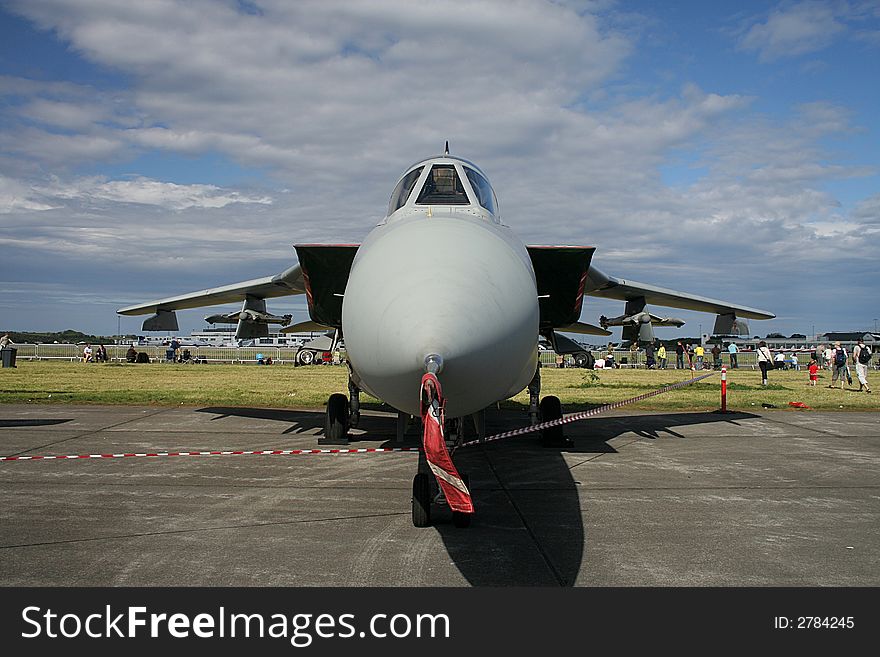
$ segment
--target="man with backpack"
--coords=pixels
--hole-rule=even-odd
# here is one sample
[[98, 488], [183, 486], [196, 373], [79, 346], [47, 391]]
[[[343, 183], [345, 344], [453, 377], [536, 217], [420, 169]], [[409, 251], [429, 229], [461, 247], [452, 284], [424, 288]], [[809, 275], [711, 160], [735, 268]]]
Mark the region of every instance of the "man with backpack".
[[842, 347], [840, 342], [836, 342], [834, 350], [831, 357], [832, 369], [832, 383], [827, 387], [833, 388], [839, 377], [840, 380], [840, 388], [844, 389], [844, 383], [847, 378], [847, 351]]
[[871, 392], [867, 382], [867, 375], [868, 367], [870, 363], [872, 355], [871, 349], [865, 345], [863, 339], [859, 339], [858, 343], [853, 352], [853, 360], [855, 364], [856, 371], [860, 386], [859, 393], [864, 388], [867, 393]]

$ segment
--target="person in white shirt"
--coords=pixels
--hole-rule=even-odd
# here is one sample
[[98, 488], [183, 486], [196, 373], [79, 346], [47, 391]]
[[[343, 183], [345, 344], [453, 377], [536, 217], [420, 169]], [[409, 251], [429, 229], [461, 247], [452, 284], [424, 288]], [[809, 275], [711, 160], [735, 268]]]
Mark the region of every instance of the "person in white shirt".
[[780, 351], [774, 357], [774, 365], [775, 369], [785, 369], [785, 356], [784, 352]]
[[757, 351], [757, 357], [759, 368], [761, 369], [762, 379], [762, 385], [768, 385], [767, 371], [772, 367], [772, 362], [773, 360], [772, 355], [764, 340], [759, 343]]
[[868, 368], [872, 355], [871, 349], [865, 345], [861, 338], [853, 351], [853, 360], [855, 364], [856, 371], [860, 386], [859, 393], [864, 389], [867, 393], [871, 393], [867, 380], [867, 374]]

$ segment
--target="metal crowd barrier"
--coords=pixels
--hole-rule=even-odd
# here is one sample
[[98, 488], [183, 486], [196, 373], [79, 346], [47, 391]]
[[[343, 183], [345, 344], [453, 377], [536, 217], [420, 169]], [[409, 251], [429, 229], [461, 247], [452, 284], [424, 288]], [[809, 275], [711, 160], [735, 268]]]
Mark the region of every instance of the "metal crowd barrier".
[[[262, 354], [264, 359], [271, 358], [273, 363], [282, 364], [294, 364], [297, 348], [268, 346], [258, 347], [237, 347], [188, 346], [180, 348], [178, 354], [182, 355], [184, 349], [189, 350], [192, 359], [200, 362], [236, 364], [258, 364], [257, 354]], [[16, 344], [12, 345], [17, 349], [17, 360], [58, 361], [76, 362], [82, 360], [85, 345], [71, 344]], [[167, 354], [168, 347], [160, 345], [134, 345], [136, 351], [146, 353], [152, 362], [168, 363]], [[126, 354], [130, 345], [105, 345], [109, 362], [126, 362]], [[339, 350], [340, 355], [343, 359], [345, 355], [344, 350]], [[94, 344], [92, 348], [94, 352], [98, 345]]]
[[[180, 353], [187, 348], [193, 359], [199, 362], [237, 364], [257, 364], [257, 355], [260, 354], [278, 364], [294, 364], [297, 349], [293, 347], [241, 347], [190, 346], [181, 348]], [[17, 360], [59, 360], [72, 362], [81, 360], [84, 345], [70, 344], [14, 344], [17, 350]], [[622, 368], [646, 368], [645, 351], [633, 352], [625, 349], [613, 351], [616, 364]], [[147, 353], [152, 362], [166, 363], [166, 346], [158, 345], [135, 346], [136, 351]], [[128, 345], [105, 345], [110, 362], [125, 362]], [[738, 355], [738, 367], [746, 369], [757, 369], [757, 354], [752, 351], [740, 351]], [[543, 367], [557, 367], [557, 354], [552, 351], [539, 351], [539, 360]], [[804, 370], [809, 364], [809, 352], [798, 352], [799, 367]], [[676, 353], [667, 349], [667, 369], [676, 369]], [[604, 358], [608, 351], [594, 349], [591, 353], [594, 359]], [[568, 354], [565, 358], [565, 367], [575, 367], [574, 358]], [[722, 353], [722, 364], [731, 367], [729, 355], [726, 351]], [[713, 365], [711, 353], [704, 355], [704, 361], [711, 369]], [[345, 353], [342, 349], [339, 354], [344, 362]], [[659, 367], [659, 361], [655, 356], [655, 367]], [[689, 369], [687, 358], [685, 358], [685, 369]], [[875, 358], [874, 366], [877, 367], [880, 360]], [[92, 345], [93, 351], [98, 345]]]
[[[635, 368], [647, 368], [645, 351], [636, 352], [625, 350], [613, 350], [615, 365], [622, 369]], [[738, 352], [738, 367], [745, 369], [758, 369], [756, 352]], [[557, 354], [552, 351], [541, 351], [538, 356], [542, 367], [557, 367]], [[667, 350], [667, 369], [676, 369], [676, 354]], [[594, 360], [606, 358], [608, 350], [590, 350]], [[809, 353], [799, 355], [799, 366], [804, 370], [809, 363]], [[713, 359], [711, 353], [707, 353], [704, 357], [704, 369], [707, 364], [709, 369], [713, 368]], [[722, 365], [731, 367], [729, 355], [726, 351], [721, 355]], [[570, 355], [565, 355], [565, 367], [575, 367], [574, 358]], [[684, 369], [690, 369], [686, 355], [684, 361]], [[655, 353], [655, 369], [659, 367], [659, 360]]]

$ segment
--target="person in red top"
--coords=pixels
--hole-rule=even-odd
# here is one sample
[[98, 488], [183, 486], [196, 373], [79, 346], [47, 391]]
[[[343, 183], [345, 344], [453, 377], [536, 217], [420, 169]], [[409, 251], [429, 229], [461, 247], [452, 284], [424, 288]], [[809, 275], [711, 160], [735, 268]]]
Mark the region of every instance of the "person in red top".
[[818, 365], [816, 359], [811, 359], [809, 366], [809, 386], [816, 386], [818, 378]]

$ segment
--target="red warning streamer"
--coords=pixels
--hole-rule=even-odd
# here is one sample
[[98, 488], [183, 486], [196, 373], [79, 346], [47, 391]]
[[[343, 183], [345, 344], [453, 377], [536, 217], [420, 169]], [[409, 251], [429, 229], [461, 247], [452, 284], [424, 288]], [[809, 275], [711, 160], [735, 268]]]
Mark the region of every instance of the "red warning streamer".
[[445, 415], [444, 402], [439, 381], [433, 373], [426, 373], [422, 379], [420, 391], [422, 421], [424, 426], [423, 445], [426, 459], [440, 486], [452, 511], [470, 514], [474, 513], [473, 502], [469, 491], [454, 465], [447, 449], [443, 431]]

